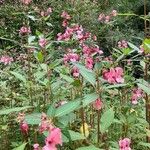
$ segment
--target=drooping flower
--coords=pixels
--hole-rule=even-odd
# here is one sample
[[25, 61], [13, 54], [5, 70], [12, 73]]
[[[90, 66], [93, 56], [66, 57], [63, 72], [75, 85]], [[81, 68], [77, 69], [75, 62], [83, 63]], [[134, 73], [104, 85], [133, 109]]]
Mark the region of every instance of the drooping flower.
[[13, 58], [8, 56], [9, 55], [3, 55], [0, 59], [0, 63], [4, 63], [2, 64], [7, 65], [8, 64], [9, 65], [13, 62]]
[[46, 144], [43, 148], [43, 150], [57, 150], [57, 146], [56, 148], [57, 145], [62, 145], [62, 137], [61, 130], [58, 128], [53, 128], [50, 132], [48, 136], [45, 140], [45, 144]]
[[40, 38], [39, 40], [39, 44], [42, 48], [46, 48], [45, 47], [47, 44], [47, 40], [44, 38]]
[[130, 146], [131, 142], [131, 140], [129, 138], [125, 138], [119, 141], [119, 150], [131, 150]]
[[101, 110], [103, 106], [103, 104], [100, 98], [97, 99], [93, 102], [93, 106], [95, 110]]
[[29, 128], [28, 124], [24, 121], [20, 123], [20, 128], [22, 133], [24, 134], [28, 134], [29, 130]]

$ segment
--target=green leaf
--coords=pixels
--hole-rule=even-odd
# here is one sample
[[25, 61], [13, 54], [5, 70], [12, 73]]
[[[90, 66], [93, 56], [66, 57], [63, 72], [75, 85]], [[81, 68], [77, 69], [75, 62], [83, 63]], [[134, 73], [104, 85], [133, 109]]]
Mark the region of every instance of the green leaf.
[[24, 150], [25, 148], [27, 143], [24, 143], [18, 147], [13, 149], [14, 150]]
[[69, 83], [73, 83], [74, 81], [74, 79], [69, 76], [62, 74], [60, 74], [60, 77], [67, 81]]
[[71, 112], [77, 109], [78, 109], [78, 108], [80, 105], [80, 101], [71, 101], [57, 108], [56, 111], [55, 115], [56, 117], [60, 117], [70, 113]]
[[110, 127], [114, 120], [114, 113], [113, 108], [111, 108], [105, 112], [104, 113], [101, 118], [100, 122], [101, 124], [100, 123], [101, 127], [101, 132], [103, 133]]
[[51, 117], [55, 116], [55, 110], [56, 110], [54, 106], [54, 104], [53, 104], [51, 105], [50, 105], [47, 111], [47, 114], [50, 118]]
[[26, 122], [31, 125], [38, 125], [41, 121], [41, 113], [35, 113], [27, 115], [25, 117]]
[[80, 73], [83, 77], [85, 79], [89, 82], [94, 86], [96, 82], [96, 78], [95, 73], [91, 70], [88, 69], [84, 66], [80, 64], [75, 64], [75, 65], [79, 70]]
[[142, 43], [144, 50], [144, 52], [147, 53], [145, 54], [150, 53], [150, 39], [146, 39], [148, 38], [144, 39], [143, 44]]
[[89, 94], [85, 95], [82, 101], [83, 103], [83, 107], [84, 107], [96, 100], [98, 97], [99, 96], [95, 93], [91, 93], [93, 94]]
[[100, 149], [96, 147], [93, 145], [90, 146], [82, 147], [75, 149], [78, 150], [103, 150], [105, 149]]
[[0, 115], [6, 115], [14, 112], [18, 112], [29, 108], [32, 108], [32, 106], [26, 106], [24, 107], [17, 107], [3, 110], [0, 110]]
[[71, 141], [82, 140], [86, 138], [81, 134], [78, 132], [74, 132], [76, 131], [69, 130], [69, 134], [70, 134]]
[[28, 79], [24, 78], [26, 77], [21, 74], [17, 72], [11, 71], [9, 72], [16, 77], [18, 79], [24, 82], [25, 84], [27, 80]]
[[137, 81], [140, 83], [137, 83], [138, 87], [143, 90], [143, 91], [149, 95], [150, 95], [150, 86], [147, 81], [138, 79]]
[[106, 87], [104, 87], [105, 91], [107, 89], [117, 88], [126, 86], [128, 84], [116, 84], [114, 85], [110, 85]]
[[34, 41], [36, 37], [34, 36], [29, 36], [28, 39], [28, 43], [29, 45]]
[[150, 143], [147, 143], [141, 142], [137, 145], [139, 145], [150, 148]]
[[34, 53], [35, 58], [40, 62], [42, 63], [44, 59], [44, 57], [41, 51], [37, 52], [36, 50]]
[[140, 51], [140, 49], [138, 47], [133, 44], [129, 42], [128, 43], [128, 44], [132, 49], [136, 51]]

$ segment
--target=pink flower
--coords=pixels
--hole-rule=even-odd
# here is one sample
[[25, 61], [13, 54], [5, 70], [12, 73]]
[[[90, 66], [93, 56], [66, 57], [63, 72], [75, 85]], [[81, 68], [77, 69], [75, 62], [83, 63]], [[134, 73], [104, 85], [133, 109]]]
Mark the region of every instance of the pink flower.
[[9, 65], [13, 62], [13, 58], [6, 55], [4, 57], [3, 55], [0, 59], [0, 63], [3, 63], [5, 65], [9, 64]]
[[118, 47], [121, 48], [128, 48], [128, 44], [127, 41], [123, 40], [118, 42]]
[[28, 134], [29, 128], [28, 124], [25, 122], [21, 122], [20, 127], [22, 133], [24, 134]]
[[98, 18], [99, 21], [103, 21], [105, 17], [106, 16], [102, 13], [101, 13]]
[[104, 22], [107, 23], [110, 21], [110, 16], [106, 16]]
[[34, 150], [39, 150], [39, 144], [37, 143], [33, 145]]
[[61, 17], [67, 20], [70, 20], [71, 18], [71, 16], [65, 11], [63, 11], [61, 15]]
[[47, 44], [47, 40], [44, 38], [40, 38], [39, 40], [39, 44], [42, 48], [46, 48], [45, 47]]
[[85, 60], [85, 64], [86, 68], [91, 69], [93, 68], [93, 64], [94, 64], [93, 58], [89, 57], [88, 56]]
[[138, 99], [140, 99], [143, 95], [143, 91], [142, 90], [138, 88], [134, 88], [132, 91], [132, 95], [131, 100], [133, 105], [134, 103], [134, 105], [138, 103]]
[[110, 68], [109, 72], [108, 70], [104, 70], [103, 73], [103, 78], [106, 80], [111, 84], [111, 83], [115, 84], [116, 83], [124, 83], [123, 73], [123, 69], [121, 67], [118, 67], [114, 68]]
[[74, 53], [67, 53], [69, 54], [65, 54], [63, 59], [65, 64], [68, 62], [75, 62], [80, 60], [78, 59], [80, 59], [78, 54]]
[[73, 77], [77, 78], [78, 76], [79, 78], [79, 73], [80, 75], [79, 70], [75, 65], [72, 69], [72, 73]]
[[52, 8], [50, 6], [47, 10], [47, 14], [51, 14], [52, 12]]
[[59, 145], [57, 144], [62, 145], [62, 137], [61, 130], [58, 128], [53, 128], [46, 139], [45, 142], [46, 145], [43, 147], [43, 150], [57, 150], [56, 145]]
[[101, 110], [103, 105], [103, 104], [100, 98], [98, 98], [93, 104], [94, 109], [99, 110]]
[[21, 0], [23, 4], [28, 5], [33, 1], [31, 0]]
[[31, 33], [30, 27], [22, 26], [19, 31], [20, 34], [22, 35], [26, 34]]
[[111, 15], [114, 17], [118, 15], [116, 14], [118, 14], [116, 10], [112, 10]]
[[68, 25], [68, 21], [66, 19], [64, 20], [63, 21], [62, 26], [65, 27], [69, 26]]
[[130, 146], [131, 142], [132, 141], [128, 138], [124, 138], [124, 139], [119, 141], [119, 147], [120, 149], [118, 150], [131, 150]]

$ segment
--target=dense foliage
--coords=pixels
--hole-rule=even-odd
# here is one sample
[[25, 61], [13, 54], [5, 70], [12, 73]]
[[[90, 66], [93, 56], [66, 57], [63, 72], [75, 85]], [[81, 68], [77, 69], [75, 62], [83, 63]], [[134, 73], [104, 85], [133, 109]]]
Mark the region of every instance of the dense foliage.
[[20, 0], [16, 1], [6, 0], [0, 0], [0, 21], [1, 25], [0, 30], [0, 101], [0, 149], [9, 150], [22, 150], [26, 149], [43, 150], [117, 150], [146, 150], [150, 149], [150, 45], [150, 40], [146, 31], [144, 28], [149, 28], [150, 21], [149, 12], [149, 3], [147, 3], [147, 10], [144, 15], [144, 4], [142, 0], [69, 0], [64, 1], [56, 0]]

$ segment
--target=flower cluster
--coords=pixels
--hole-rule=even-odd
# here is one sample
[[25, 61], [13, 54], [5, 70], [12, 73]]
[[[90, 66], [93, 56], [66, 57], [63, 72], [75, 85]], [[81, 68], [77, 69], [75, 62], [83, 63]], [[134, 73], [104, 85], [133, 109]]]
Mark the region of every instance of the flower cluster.
[[63, 27], [67, 27], [69, 23], [68, 22], [69, 19], [70, 21], [71, 17], [66, 11], [63, 11], [61, 15], [61, 16], [64, 20], [63, 19], [62, 25]]
[[45, 47], [47, 44], [47, 40], [44, 38], [40, 38], [38, 42], [39, 42], [39, 44], [42, 48], [46, 48]]
[[129, 138], [125, 138], [119, 141], [119, 150], [131, 150], [130, 146], [131, 142], [131, 140]]
[[9, 65], [13, 62], [13, 58], [6, 55], [2, 56], [0, 59], [0, 63], [3, 63], [5, 65], [9, 64]]
[[110, 70], [104, 70], [103, 73], [103, 78], [109, 82], [111, 84], [120, 83], [124, 83], [123, 73], [123, 69], [121, 67], [117, 67], [115, 68], [110, 68]]
[[48, 131], [52, 129], [53, 127], [51, 120], [49, 119], [45, 113], [42, 113], [41, 118], [41, 122], [39, 126], [39, 132], [42, 133], [45, 131]]
[[50, 7], [45, 11], [41, 11], [40, 14], [42, 17], [46, 17], [50, 15], [52, 12], [52, 8]]
[[142, 90], [138, 88], [134, 88], [132, 91], [132, 95], [131, 100], [132, 104], [137, 104], [138, 103], [138, 99], [140, 99], [143, 95], [143, 91]]
[[102, 13], [99, 15], [98, 20], [103, 23], [107, 23], [110, 22], [111, 18], [117, 16], [117, 12], [118, 11], [114, 10], [108, 15], [106, 15]]
[[79, 61], [80, 58], [78, 54], [74, 53], [67, 53], [69, 54], [65, 54], [63, 59], [65, 64], [69, 62], [74, 62]]
[[24, 35], [31, 33], [30, 27], [22, 26], [19, 31], [19, 34]]
[[118, 48], [128, 48], [128, 44], [127, 41], [123, 40], [121, 41], [119, 41], [118, 44]]

